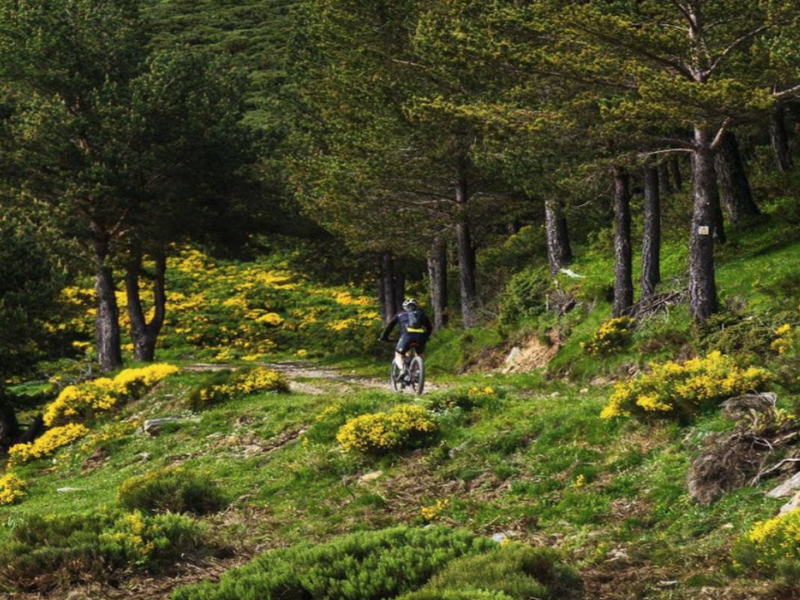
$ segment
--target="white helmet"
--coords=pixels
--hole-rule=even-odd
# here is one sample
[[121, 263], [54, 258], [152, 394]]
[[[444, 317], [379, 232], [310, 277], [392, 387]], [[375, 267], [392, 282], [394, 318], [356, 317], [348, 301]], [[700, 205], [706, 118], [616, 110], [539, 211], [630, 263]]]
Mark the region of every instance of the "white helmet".
[[416, 300], [412, 298], [409, 298], [404, 300], [402, 306], [404, 310], [412, 310], [417, 308], [418, 304]]

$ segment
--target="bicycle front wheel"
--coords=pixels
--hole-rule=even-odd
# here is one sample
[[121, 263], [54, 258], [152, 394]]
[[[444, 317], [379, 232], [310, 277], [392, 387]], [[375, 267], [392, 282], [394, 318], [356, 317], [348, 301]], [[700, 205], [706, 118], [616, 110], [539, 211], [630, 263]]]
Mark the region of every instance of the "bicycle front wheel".
[[410, 384], [413, 390], [417, 395], [421, 395], [424, 389], [425, 379], [424, 363], [421, 356], [417, 356], [412, 359], [410, 366]]

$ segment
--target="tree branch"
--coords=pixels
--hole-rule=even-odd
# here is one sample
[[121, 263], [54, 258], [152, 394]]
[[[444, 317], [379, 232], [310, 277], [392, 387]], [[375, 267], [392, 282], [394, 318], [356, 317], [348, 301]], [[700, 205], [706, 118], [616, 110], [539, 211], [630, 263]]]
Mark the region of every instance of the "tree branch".
[[766, 30], [767, 26], [760, 26], [754, 30], [740, 37], [732, 42], [712, 63], [703, 75], [707, 76], [714, 72], [720, 64], [737, 46], [751, 38]]

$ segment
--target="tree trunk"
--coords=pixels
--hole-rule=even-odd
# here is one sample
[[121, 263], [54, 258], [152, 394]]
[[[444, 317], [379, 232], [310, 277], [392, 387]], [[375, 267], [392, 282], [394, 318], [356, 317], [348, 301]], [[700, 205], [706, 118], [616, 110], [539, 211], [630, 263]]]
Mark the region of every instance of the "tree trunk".
[[5, 389], [0, 388], [0, 451], [4, 452], [11, 446], [15, 444], [19, 438], [20, 430], [19, 423], [16, 416], [15, 411], [6, 393]]
[[658, 179], [660, 190], [660, 194], [662, 197], [670, 195], [674, 192], [670, 179], [670, 170], [666, 160], [661, 160], [657, 167], [658, 169]]
[[731, 132], [726, 132], [723, 136], [715, 157], [715, 166], [719, 184], [720, 195], [728, 217], [733, 224], [742, 219], [759, 215], [759, 210], [753, 198], [750, 186], [741, 156], [735, 135]]
[[641, 282], [641, 293], [642, 299], [651, 298], [655, 293], [656, 285], [661, 281], [660, 266], [661, 224], [661, 217], [660, 198], [658, 180], [658, 171], [654, 166], [645, 167], [643, 175], [644, 186], [642, 263]]
[[669, 159], [669, 168], [672, 178], [673, 183], [676, 190], [681, 190], [683, 187], [683, 179], [681, 169], [680, 157], [674, 156]]
[[719, 185], [715, 185], [710, 191], [712, 195], [711, 197], [713, 220], [713, 228], [712, 228], [714, 240], [716, 243], [725, 244], [727, 240], [724, 217], [719, 189]]
[[612, 312], [614, 317], [618, 317], [626, 314], [633, 303], [633, 296], [631, 231], [630, 192], [629, 177], [623, 168], [615, 166], [612, 171], [614, 180], [614, 237], [615, 259], [614, 298]]
[[775, 154], [777, 167], [782, 172], [787, 172], [792, 166], [793, 162], [790, 150], [788, 133], [786, 123], [786, 114], [785, 105], [781, 102], [777, 102], [772, 113], [770, 123], [770, 134], [772, 146]]
[[393, 286], [394, 296], [394, 301], [396, 308], [396, 312], [399, 312], [402, 308], [405, 297], [405, 288], [406, 280], [405, 273], [400, 270], [397, 266], [397, 262], [395, 260], [394, 277], [393, 281], [394, 287]]
[[468, 196], [467, 181], [461, 177], [456, 181], [456, 200], [459, 210], [459, 219], [456, 228], [458, 252], [461, 305], [463, 325], [467, 329], [475, 325], [475, 310], [477, 305], [476, 268], [476, 258], [472, 240], [471, 231], [467, 209]]
[[568, 234], [567, 222], [564, 213], [563, 204], [560, 200], [554, 199], [547, 199], [545, 203], [546, 235], [547, 240], [548, 258], [551, 273], [555, 274], [562, 268], [566, 266], [571, 262], [573, 258]]
[[166, 254], [160, 250], [154, 257], [155, 261], [154, 288], [153, 296], [154, 304], [154, 316], [148, 324], [142, 305], [140, 283], [142, 260], [141, 254], [137, 254], [129, 264], [126, 273], [126, 288], [128, 304], [128, 312], [131, 323], [131, 328], [130, 332], [134, 343], [134, 356], [136, 361], [151, 362], [155, 359], [155, 348], [158, 337], [165, 321], [166, 307], [165, 279], [166, 267]]
[[714, 268], [714, 239], [713, 235], [714, 219], [713, 195], [716, 184], [716, 175], [714, 169], [714, 153], [711, 146], [712, 136], [707, 130], [697, 127], [694, 134], [695, 140], [695, 149], [693, 155], [694, 174], [693, 179], [693, 214], [690, 234], [689, 251], [689, 298], [691, 315], [697, 321], [702, 322], [709, 318], [718, 308]]
[[387, 252], [381, 256], [381, 288], [383, 292], [383, 305], [382, 310], [384, 321], [384, 326], [388, 324], [399, 311], [399, 306], [396, 301], [395, 287], [395, 276], [394, 261], [391, 253]]
[[434, 330], [442, 329], [447, 323], [447, 244], [444, 236], [439, 235], [435, 237], [427, 258], [430, 286]]
[[119, 321], [119, 310], [115, 293], [115, 287], [112, 268], [103, 265], [102, 258], [98, 263], [95, 278], [95, 288], [98, 304], [96, 319], [96, 326], [98, 361], [102, 371], [109, 371], [122, 366], [121, 343], [121, 337]]

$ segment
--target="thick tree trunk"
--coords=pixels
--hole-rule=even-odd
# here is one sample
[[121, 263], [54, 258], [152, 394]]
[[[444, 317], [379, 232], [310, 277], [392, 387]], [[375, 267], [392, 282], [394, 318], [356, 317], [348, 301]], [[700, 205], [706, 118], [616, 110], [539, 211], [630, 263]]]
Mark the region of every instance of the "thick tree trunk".
[[393, 287], [394, 295], [394, 302], [396, 307], [396, 311], [399, 312], [402, 308], [403, 303], [405, 299], [406, 278], [404, 273], [397, 267], [397, 262], [395, 262], [394, 277], [394, 289]]
[[786, 112], [784, 103], [778, 102], [774, 107], [770, 123], [770, 134], [772, 146], [775, 154], [777, 167], [782, 172], [788, 171], [792, 166], [793, 162], [790, 149], [789, 140], [786, 123]]
[[670, 171], [667, 160], [661, 160], [657, 167], [659, 176], [658, 178], [660, 195], [663, 197], [672, 194], [674, 190], [670, 178]]
[[731, 132], [726, 132], [723, 136], [715, 157], [715, 165], [722, 203], [731, 222], [735, 223], [745, 218], [759, 215], [759, 210], [753, 198], [752, 193], [735, 135]]
[[444, 236], [437, 236], [433, 242], [427, 257], [430, 286], [434, 330], [442, 329], [447, 323], [447, 244]]
[[545, 203], [546, 237], [547, 239], [548, 259], [551, 273], [555, 274], [562, 268], [566, 267], [573, 259], [568, 233], [567, 222], [564, 214], [563, 203], [557, 199], [547, 199]]
[[677, 190], [681, 190], [683, 187], [683, 177], [681, 171], [681, 166], [680, 157], [674, 156], [669, 159], [669, 168], [671, 175], [674, 187]]
[[155, 271], [153, 283], [154, 287], [153, 291], [154, 313], [152, 320], [148, 323], [142, 305], [140, 283], [142, 256], [138, 255], [129, 263], [126, 273], [126, 288], [128, 304], [128, 312], [131, 323], [131, 328], [130, 332], [134, 343], [134, 356], [136, 361], [151, 362], [155, 359], [155, 346], [165, 320], [166, 308], [165, 278], [166, 270], [166, 256], [164, 252], [158, 252], [155, 256]]
[[468, 196], [467, 181], [463, 178], [459, 178], [456, 183], [456, 200], [459, 210], [459, 220], [456, 227], [458, 254], [460, 290], [463, 326], [470, 329], [475, 323], [476, 318], [475, 311], [477, 306], [476, 261], [475, 251], [472, 241], [471, 229], [467, 209]]
[[660, 266], [661, 232], [661, 211], [657, 169], [653, 166], [644, 168], [643, 179], [644, 185], [642, 264], [641, 279], [641, 293], [642, 299], [651, 298], [655, 293], [656, 285], [661, 281]]
[[97, 339], [98, 361], [102, 371], [109, 371], [122, 366], [121, 341], [121, 335], [119, 321], [119, 310], [115, 293], [115, 287], [112, 268], [103, 265], [102, 257], [98, 262], [95, 278], [95, 288], [98, 304], [95, 322]]
[[716, 182], [716, 175], [714, 169], [714, 153], [711, 146], [712, 136], [707, 130], [697, 127], [695, 131], [695, 149], [693, 157], [693, 213], [689, 245], [689, 292], [690, 312], [696, 321], [703, 322], [718, 310], [718, 304], [714, 268], [714, 212], [713, 199]]
[[713, 227], [712, 229], [715, 243], [725, 244], [727, 240], [724, 217], [719, 189], [719, 185], [715, 185], [710, 191], [712, 195], [711, 197], [713, 220]]
[[612, 312], [616, 318], [627, 313], [633, 302], [634, 291], [632, 277], [631, 219], [630, 204], [630, 194], [629, 175], [620, 167], [613, 167], [614, 189], [614, 238], [615, 260], [614, 297]]
[[20, 430], [19, 423], [16, 416], [15, 411], [4, 389], [0, 388], [0, 452], [4, 452], [18, 441]]
[[395, 270], [394, 261], [391, 253], [385, 252], [381, 258], [381, 287], [383, 294], [383, 301], [382, 312], [384, 320], [384, 326], [390, 322], [399, 311], [399, 306], [396, 300]]

